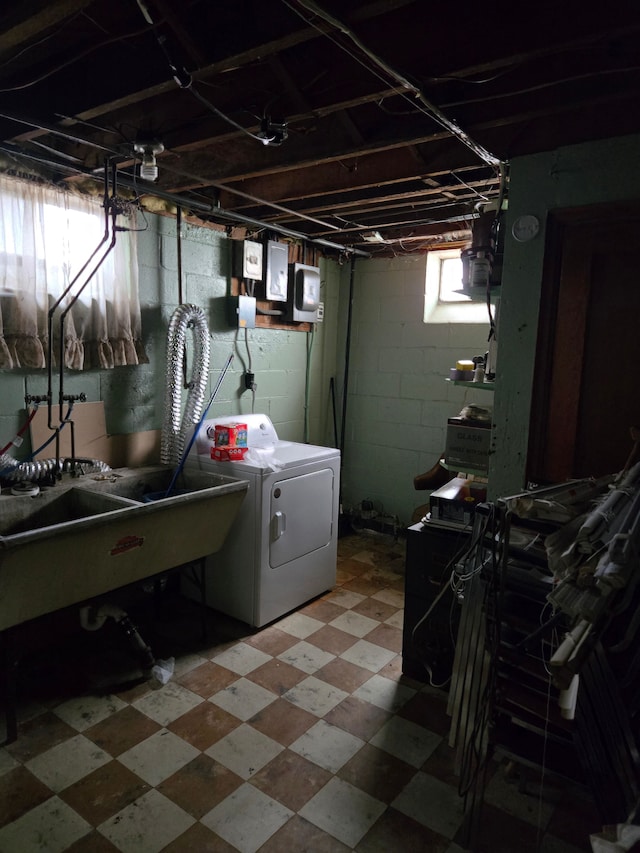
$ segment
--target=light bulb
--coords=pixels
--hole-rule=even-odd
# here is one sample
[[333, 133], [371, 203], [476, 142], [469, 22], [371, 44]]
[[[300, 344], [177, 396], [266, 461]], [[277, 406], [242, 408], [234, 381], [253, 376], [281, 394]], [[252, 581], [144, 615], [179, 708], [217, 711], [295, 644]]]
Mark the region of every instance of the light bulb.
[[140, 168], [140, 177], [145, 180], [150, 181], [156, 181], [158, 177], [158, 168], [155, 155], [151, 151], [146, 151], [142, 158]]
[[153, 182], [157, 180], [158, 176], [158, 168], [156, 159], [156, 155], [164, 151], [164, 146], [161, 142], [155, 141], [150, 142], [140, 142], [134, 143], [134, 150], [137, 154], [141, 154], [141, 163], [139, 173], [142, 179]]

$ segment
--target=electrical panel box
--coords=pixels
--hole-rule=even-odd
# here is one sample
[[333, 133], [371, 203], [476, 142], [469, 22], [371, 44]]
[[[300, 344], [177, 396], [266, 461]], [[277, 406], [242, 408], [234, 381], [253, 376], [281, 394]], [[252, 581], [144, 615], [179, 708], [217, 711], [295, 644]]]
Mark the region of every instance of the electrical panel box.
[[248, 240], [242, 241], [234, 241], [234, 254], [233, 265], [234, 275], [238, 278], [245, 279], [249, 279], [257, 281], [262, 280], [263, 274], [263, 245], [257, 242]]
[[239, 328], [255, 328], [256, 322], [256, 299], [249, 296], [242, 295], [238, 296], [229, 296], [229, 316], [230, 324]]
[[275, 301], [286, 302], [288, 290], [288, 257], [289, 249], [288, 244], [275, 241], [268, 241], [267, 246], [266, 280], [265, 285], [265, 291], [266, 299]]
[[320, 303], [320, 268], [296, 263], [289, 266], [289, 282], [287, 303], [289, 319], [298, 322], [309, 322], [313, 323], [317, 321], [317, 314]]

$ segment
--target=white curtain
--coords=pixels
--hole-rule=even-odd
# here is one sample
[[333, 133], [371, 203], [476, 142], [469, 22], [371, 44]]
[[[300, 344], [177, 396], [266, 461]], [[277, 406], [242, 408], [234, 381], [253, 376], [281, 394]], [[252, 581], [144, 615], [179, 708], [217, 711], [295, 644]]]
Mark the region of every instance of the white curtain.
[[[111, 241], [111, 232], [105, 242], [105, 213], [101, 198], [77, 195], [36, 182], [0, 175], [0, 369], [46, 367], [49, 352], [54, 364], [59, 361], [61, 320], [64, 320], [63, 345], [65, 367], [78, 370], [148, 363], [141, 340], [141, 325], [138, 292], [138, 268], [135, 230], [117, 231], [115, 247], [107, 254]], [[118, 227], [136, 229], [135, 217], [118, 217]], [[77, 275], [77, 281], [56, 309], [51, 310]], [[89, 276], [105, 253], [107, 257], [94, 274]], [[51, 319], [52, 341], [47, 335]], [[92, 256], [82, 275], [78, 275]]]

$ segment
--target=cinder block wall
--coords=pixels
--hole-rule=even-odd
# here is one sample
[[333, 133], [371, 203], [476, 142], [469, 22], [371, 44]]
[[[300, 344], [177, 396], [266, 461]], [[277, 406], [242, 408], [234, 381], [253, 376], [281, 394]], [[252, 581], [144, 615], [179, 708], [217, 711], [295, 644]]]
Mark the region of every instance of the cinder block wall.
[[[455, 323], [423, 323], [426, 255], [414, 255], [387, 259], [357, 260], [355, 266], [345, 439], [342, 475], [342, 498], [345, 511], [357, 508], [363, 500], [372, 501], [377, 511], [397, 516], [402, 526], [409, 524], [415, 508], [427, 502], [428, 492], [414, 490], [413, 478], [431, 468], [440, 458], [444, 450], [447, 418], [458, 414], [465, 404], [492, 405], [493, 392], [456, 386], [446, 380], [457, 359], [474, 357], [487, 351], [488, 323]], [[349, 271], [344, 269], [341, 291], [343, 317], [348, 311]]]
[[[325, 323], [317, 324], [313, 336], [305, 332], [256, 329], [245, 331], [230, 326], [226, 301], [230, 271], [230, 240], [223, 233], [182, 221], [182, 302], [194, 304], [204, 310], [211, 333], [211, 361], [207, 400], [231, 352], [235, 357], [208, 416], [251, 413], [253, 396], [245, 387], [243, 375], [250, 362], [257, 386], [254, 411], [267, 413], [273, 420], [282, 439], [305, 441], [305, 405], [308, 401], [308, 442], [330, 445], [334, 443], [333, 417], [330, 406], [330, 379], [335, 373], [335, 363], [339, 276], [338, 264], [321, 260], [321, 296], [325, 306]], [[138, 234], [138, 252], [143, 339], [149, 360], [147, 365], [77, 373], [65, 371], [65, 391], [70, 394], [85, 393], [89, 402], [104, 400], [108, 434], [117, 435], [162, 429], [167, 374], [166, 361], [167, 332], [171, 316], [179, 303], [177, 223], [171, 218], [147, 214]], [[25, 394], [44, 394], [47, 387], [47, 371], [4, 371], [0, 373], [0, 441], [2, 446], [14, 436], [25, 419]], [[23, 445], [10, 451], [16, 459], [24, 459], [31, 450], [28, 435]], [[187, 365], [190, 372], [193, 362], [191, 332], [187, 334]], [[305, 402], [305, 377], [310, 350], [310, 391]]]

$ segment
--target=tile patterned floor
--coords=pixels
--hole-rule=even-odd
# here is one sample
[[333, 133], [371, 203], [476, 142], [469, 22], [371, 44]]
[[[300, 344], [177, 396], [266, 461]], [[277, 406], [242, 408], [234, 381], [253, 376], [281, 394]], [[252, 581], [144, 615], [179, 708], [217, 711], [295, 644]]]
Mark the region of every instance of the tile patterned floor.
[[[407, 850], [462, 853], [465, 841], [463, 800], [458, 796], [453, 753], [447, 742], [446, 693], [401, 675], [404, 552], [402, 543], [373, 533], [340, 538], [337, 587], [263, 630], [253, 630], [211, 612], [208, 643], [198, 642], [198, 618], [191, 603], [176, 598], [169, 621], [156, 614], [158, 647], [175, 656], [175, 673], [164, 686], [154, 680], [122, 685], [122, 662], [101, 632], [54, 644], [28, 659], [21, 689], [19, 740], [0, 749], [0, 853], [160, 853], [393, 853]], [[541, 804], [539, 797], [522, 792], [513, 776], [497, 765], [488, 784], [478, 850], [494, 853], [574, 853], [589, 850], [588, 832], [600, 830], [589, 803], [574, 792], [559, 792], [557, 802]]]

